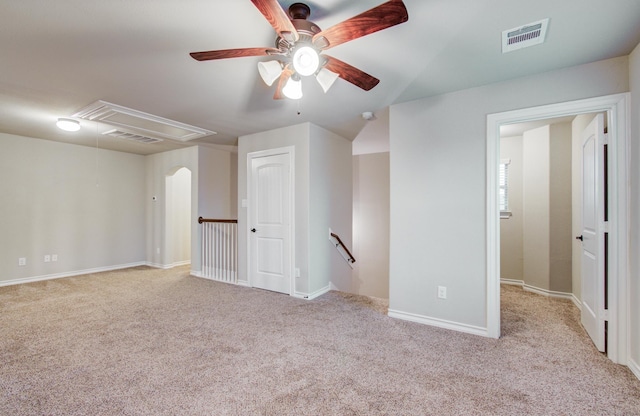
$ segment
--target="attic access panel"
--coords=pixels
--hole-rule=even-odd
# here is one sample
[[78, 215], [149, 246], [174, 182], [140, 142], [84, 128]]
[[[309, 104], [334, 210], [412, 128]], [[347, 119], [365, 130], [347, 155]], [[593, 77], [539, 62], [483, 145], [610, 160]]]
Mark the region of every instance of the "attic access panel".
[[211, 135], [216, 133], [212, 131], [193, 126], [140, 111], [99, 100], [77, 112], [73, 117], [89, 120], [102, 122], [102, 123], [126, 129], [128, 133], [133, 133], [152, 138], [174, 140], [184, 142]]

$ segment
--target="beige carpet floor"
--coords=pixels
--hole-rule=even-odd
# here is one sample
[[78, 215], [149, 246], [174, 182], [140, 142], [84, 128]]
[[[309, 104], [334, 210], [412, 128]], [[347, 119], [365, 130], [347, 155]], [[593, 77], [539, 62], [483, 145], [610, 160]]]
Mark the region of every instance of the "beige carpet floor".
[[494, 340], [387, 318], [379, 302], [333, 291], [312, 302], [273, 293], [208, 281], [190, 276], [186, 267], [166, 271], [142, 267], [131, 269], [0, 288], [0, 415], [529, 415], [640, 415], [640, 383], [626, 367], [615, 365], [593, 347], [579, 323], [578, 311], [570, 302], [550, 299], [507, 286], [502, 289], [502, 339]]

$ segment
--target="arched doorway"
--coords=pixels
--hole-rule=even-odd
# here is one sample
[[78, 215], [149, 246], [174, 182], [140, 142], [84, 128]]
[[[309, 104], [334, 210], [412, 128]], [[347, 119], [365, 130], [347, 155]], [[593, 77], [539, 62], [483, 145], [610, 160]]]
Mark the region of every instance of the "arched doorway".
[[191, 171], [184, 167], [179, 167], [172, 170], [166, 175], [165, 182], [165, 259], [164, 263], [165, 267], [172, 267], [182, 265], [190, 264], [191, 258]]

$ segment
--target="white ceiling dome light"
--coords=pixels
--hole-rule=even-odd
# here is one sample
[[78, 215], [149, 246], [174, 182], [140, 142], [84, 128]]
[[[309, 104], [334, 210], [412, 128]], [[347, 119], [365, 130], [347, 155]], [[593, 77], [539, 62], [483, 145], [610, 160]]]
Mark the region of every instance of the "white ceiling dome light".
[[74, 132], [80, 130], [80, 123], [76, 120], [68, 118], [58, 118], [57, 122], [56, 123], [57, 127], [65, 131]]

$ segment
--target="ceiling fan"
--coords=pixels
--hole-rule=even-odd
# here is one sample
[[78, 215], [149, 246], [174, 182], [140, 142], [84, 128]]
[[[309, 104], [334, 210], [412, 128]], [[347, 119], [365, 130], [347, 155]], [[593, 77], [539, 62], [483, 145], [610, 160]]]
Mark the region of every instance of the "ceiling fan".
[[276, 31], [278, 35], [275, 41], [275, 47], [266, 47], [231, 49], [189, 53], [193, 58], [199, 61], [255, 56], [274, 56], [275, 60], [258, 63], [259, 74], [269, 87], [278, 79], [274, 100], [286, 98], [297, 99], [302, 97], [301, 77], [314, 76], [326, 93], [334, 82], [339, 77], [367, 91], [379, 84], [378, 79], [344, 62], [321, 52], [341, 44], [408, 21], [408, 12], [402, 0], [391, 0], [324, 30], [320, 29], [316, 24], [307, 20], [312, 10], [304, 3], [293, 3], [288, 10], [288, 16], [276, 0], [251, 0]]

